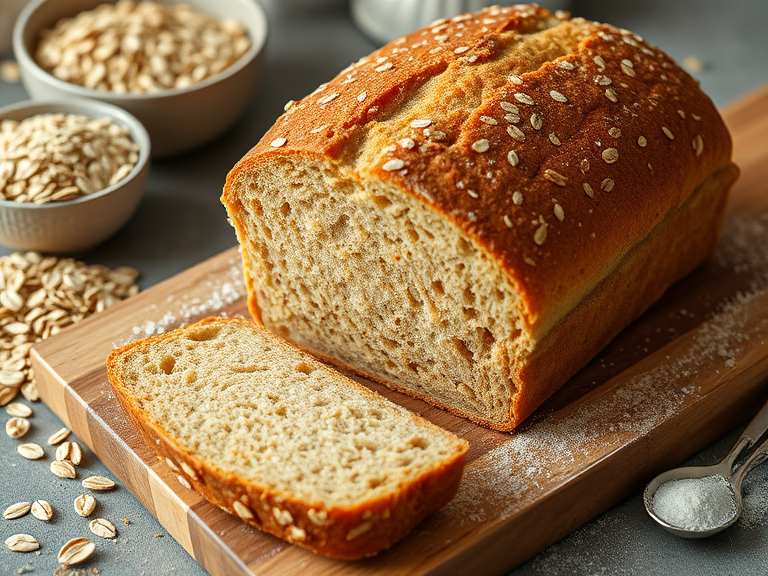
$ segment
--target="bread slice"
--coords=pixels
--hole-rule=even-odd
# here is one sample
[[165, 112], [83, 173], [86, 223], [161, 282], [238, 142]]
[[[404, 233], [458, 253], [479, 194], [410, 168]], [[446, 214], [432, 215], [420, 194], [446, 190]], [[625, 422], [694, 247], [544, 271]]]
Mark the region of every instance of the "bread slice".
[[321, 554], [346, 560], [375, 554], [403, 537], [422, 519], [448, 502], [456, 492], [469, 444], [343, 376], [243, 318], [209, 318], [192, 325], [132, 343], [113, 351], [107, 361], [108, 377], [121, 403], [152, 445], [178, 475], [205, 498], [253, 526]]

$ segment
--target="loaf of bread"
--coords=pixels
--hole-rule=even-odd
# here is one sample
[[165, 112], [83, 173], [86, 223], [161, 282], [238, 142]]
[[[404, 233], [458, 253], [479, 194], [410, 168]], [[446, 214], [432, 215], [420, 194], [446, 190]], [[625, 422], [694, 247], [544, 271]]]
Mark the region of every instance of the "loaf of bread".
[[386, 548], [408, 533], [420, 520], [452, 499], [459, 482], [468, 443], [412, 414], [299, 351], [246, 319], [211, 318], [168, 333], [135, 342], [113, 351], [107, 362], [109, 379], [123, 407], [161, 457], [178, 475], [179, 482], [251, 525], [321, 554], [348, 560], [368, 556]]
[[727, 192], [739, 172], [731, 160], [731, 139], [715, 107], [694, 81], [665, 54], [628, 30], [548, 12], [533, 5], [491, 9], [437, 22], [360, 59], [311, 94], [286, 106], [286, 112], [228, 175], [222, 198], [241, 243], [251, 313], [268, 327], [310, 352], [495, 429], [512, 430], [675, 282], [700, 264], [713, 249]]

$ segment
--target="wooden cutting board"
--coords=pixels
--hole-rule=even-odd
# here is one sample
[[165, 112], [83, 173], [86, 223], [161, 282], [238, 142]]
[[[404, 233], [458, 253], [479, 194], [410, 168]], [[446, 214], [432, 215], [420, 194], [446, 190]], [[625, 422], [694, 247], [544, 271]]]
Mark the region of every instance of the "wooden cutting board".
[[468, 439], [472, 446], [464, 479], [455, 500], [390, 551], [364, 562], [346, 563], [324, 559], [252, 530], [177, 483], [171, 471], [158, 461], [129, 424], [105, 380], [104, 359], [113, 346], [141, 334], [214, 313], [245, 313], [237, 252], [234, 248], [178, 275], [36, 346], [32, 355], [42, 397], [210, 574], [227, 576], [266, 573], [349, 574], [460, 573], [498, 573], [520, 563], [637, 489], [659, 470], [679, 462], [748, 417], [767, 394], [768, 351], [768, 89], [762, 89], [724, 112], [735, 139], [735, 157], [744, 172], [733, 193], [720, 247], [714, 260], [670, 291], [660, 303], [618, 337], [601, 355], [552, 398], [523, 429], [511, 435], [490, 431], [412, 399], [369, 383], [388, 397]]

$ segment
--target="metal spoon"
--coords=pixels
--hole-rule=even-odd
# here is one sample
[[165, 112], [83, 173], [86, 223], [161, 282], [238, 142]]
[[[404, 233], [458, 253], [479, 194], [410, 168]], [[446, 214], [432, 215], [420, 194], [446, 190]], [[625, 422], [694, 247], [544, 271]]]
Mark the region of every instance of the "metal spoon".
[[[658, 524], [671, 533], [684, 538], [704, 538], [722, 531], [734, 524], [742, 513], [742, 484], [748, 473], [756, 466], [768, 458], [768, 437], [758, 444], [758, 442], [768, 429], [768, 404], [766, 404], [751, 421], [731, 451], [720, 463], [709, 466], [682, 467], [670, 470], [655, 477], [647, 486], [644, 492], [644, 504], [648, 513]], [[704, 530], [693, 530], [671, 525], [655, 513], [653, 502], [657, 489], [666, 482], [683, 479], [693, 479], [719, 475], [726, 480], [730, 493], [723, 496], [733, 498], [737, 512], [722, 525]], [[749, 450], [753, 450], [742, 463], [735, 467], [738, 459]]]

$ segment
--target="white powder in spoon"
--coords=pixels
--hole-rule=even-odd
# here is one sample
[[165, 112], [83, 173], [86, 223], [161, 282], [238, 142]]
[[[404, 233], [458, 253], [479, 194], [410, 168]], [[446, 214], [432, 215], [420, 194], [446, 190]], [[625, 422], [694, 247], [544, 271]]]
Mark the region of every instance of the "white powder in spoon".
[[735, 500], [729, 482], [719, 474], [700, 478], [682, 479], [669, 481], [658, 487], [653, 498], [653, 509], [657, 516], [672, 526], [689, 530], [704, 531], [721, 526], [731, 520], [737, 513]]

